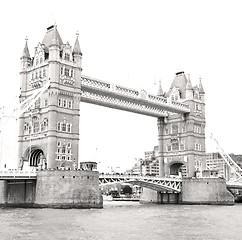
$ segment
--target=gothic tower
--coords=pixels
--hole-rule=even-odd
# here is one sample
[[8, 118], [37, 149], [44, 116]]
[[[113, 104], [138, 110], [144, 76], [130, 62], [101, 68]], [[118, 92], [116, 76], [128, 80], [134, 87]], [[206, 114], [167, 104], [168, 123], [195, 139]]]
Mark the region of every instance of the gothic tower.
[[57, 168], [61, 167], [68, 168], [72, 168], [78, 160], [79, 124], [80, 98], [80, 92], [81, 85], [80, 81], [82, 68], [81, 69], [82, 55], [77, 34], [73, 50], [69, 42], [64, 44], [58, 31], [56, 24], [48, 28], [42, 42], [37, 45], [34, 56], [31, 58], [29, 53], [27, 39], [21, 59], [20, 84], [21, 95], [20, 96], [21, 103], [37, 89], [42, 87], [50, 79], [50, 87], [44, 93], [35, 103], [33, 107], [20, 116], [19, 121], [19, 150], [19, 159], [23, 160], [25, 166], [35, 167], [41, 164], [43, 167], [52, 168]]
[[[168, 92], [165, 95], [168, 101], [172, 102], [173, 101], [185, 103], [190, 107], [190, 113], [185, 115], [181, 114], [168, 113], [168, 117], [164, 118], [158, 119], [159, 158], [160, 166], [160, 175], [163, 176], [177, 175], [181, 174], [187, 177], [193, 177], [196, 171], [200, 171], [204, 167], [205, 161], [205, 97], [204, 99], [205, 93], [200, 79], [199, 86], [193, 87], [189, 75], [188, 80], [183, 72], [178, 72], [175, 77]], [[164, 96], [161, 90], [158, 94]]]

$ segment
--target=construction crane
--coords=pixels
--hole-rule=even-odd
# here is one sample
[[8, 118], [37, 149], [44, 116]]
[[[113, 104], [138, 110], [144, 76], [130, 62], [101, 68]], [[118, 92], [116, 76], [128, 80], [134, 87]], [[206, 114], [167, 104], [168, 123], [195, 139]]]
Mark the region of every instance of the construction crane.
[[212, 133], [211, 132], [211, 136], [210, 136], [213, 141], [214, 139], [214, 141], [216, 145], [217, 150], [220, 154], [224, 160], [225, 162], [235, 175], [236, 175], [236, 179], [233, 180], [235, 181], [239, 181], [242, 177], [242, 170], [238, 165], [229, 155], [230, 154], [225, 153], [225, 152], [220, 146], [218, 142], [214, 137]]

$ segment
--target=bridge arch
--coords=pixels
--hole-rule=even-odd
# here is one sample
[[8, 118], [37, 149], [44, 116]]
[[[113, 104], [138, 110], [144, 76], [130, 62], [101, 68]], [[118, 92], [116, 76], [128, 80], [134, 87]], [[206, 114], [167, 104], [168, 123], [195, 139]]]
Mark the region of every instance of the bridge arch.
[[33, 167], [37, 167], [40, 161], [41, 157], [42, 157], [43, 160], [45, 157], [44, 151], [43, 150], [40, 146], [36, 145], [32, 146], [31, 146], [27, 148], [24, 155], [24, 159], [28, 160], [29, 164], [29, 166]]

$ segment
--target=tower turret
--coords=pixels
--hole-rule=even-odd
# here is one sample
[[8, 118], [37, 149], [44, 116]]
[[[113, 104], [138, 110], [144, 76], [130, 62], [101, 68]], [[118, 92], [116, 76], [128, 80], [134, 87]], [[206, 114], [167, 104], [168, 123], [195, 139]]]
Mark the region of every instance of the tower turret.
[[73, 58], [77, 65], [77, 66], [81, 68], [82, 54], [80, 46], [78, 37], [79, 35], [78, 31], [76, 34], [76, 39], [73, 50], [72, 55], [73, 53]]
[[31, 59], [28, 47], [28, 39], [26, 36], [25, 41], [25, 45], [21, 58], [20, 57], [21, 63], [21, 71], [22, 71], [26, 70], [29, 65], [30, 67], [31, 61]]
[[60, 43], [58, 37], [56, 25], [52, 26], [53, 28], [50, 27], [50, 30], [52, 30], [52, 38], [50, 39], [51, 41], [49, 47], [49, 60], [51, 61], [55, 61], [59, 60], [60, 52]]
[[159, 86], [157, 94], [157, 96], [162, 97], [164, 94], [163, 89], [162, 91], [161, 81], [159, 81]]
[[205, 101], [205, 93], [202, 83], [201, 77], [200, 76], [199, 83], [199, 91], [200, 97], [203, 102]]
[[188, 78], [185, 91], [186, 91], [186, 99], [189, 100], [193, 99], [193, 89], [190, 78], [190, 74], [189, 73]]

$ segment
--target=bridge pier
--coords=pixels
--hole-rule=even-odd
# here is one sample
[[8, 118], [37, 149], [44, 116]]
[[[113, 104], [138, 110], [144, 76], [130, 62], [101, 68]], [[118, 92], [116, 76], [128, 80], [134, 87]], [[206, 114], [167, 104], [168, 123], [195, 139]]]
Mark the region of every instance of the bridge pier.
[[7, 180], [0, 180], [0, 206], [21, 207], [30, 207], [33, 205], [35, 198], [35, 190], [36, 180], [30, 179], [17, 180], [15, 179], [11, 179]]
[[143, 191], [141, 195], [140, 202], [141, 203], [150, 203], [167, 204], [177, 204], [181, 203], [181, 193], [167, 192], [163, 192], [152, 190], [147, 188], [143, 188]]
[[22, 175], [18, 172], [14, 172], [13, 176], [6, 175], [2, 174], [0, 181], [0, 207], [25, 207], [46, 208], [44, 207], [53, 208], [103, 208], [103, 201], [98, 182], [99, 174], [97, 171], [85, 170], [86, 171], [76, 170], [43, 170], [37, 172], [37, 175], [33, 176]]
[[170, 191], [162, 191], [152, 190], [147, 188], [143, 188], [143, 193], [142, 191], [140, 202], [143, 203], [147, 203], [170, 204], [195, 204], [232, 205], [234, 204], [234, 198], [232, 194], [227, 190], [226, 185], [226, 180], [218, 178], [184, 178], [182, 182], [182, 192], [178, 193]]

